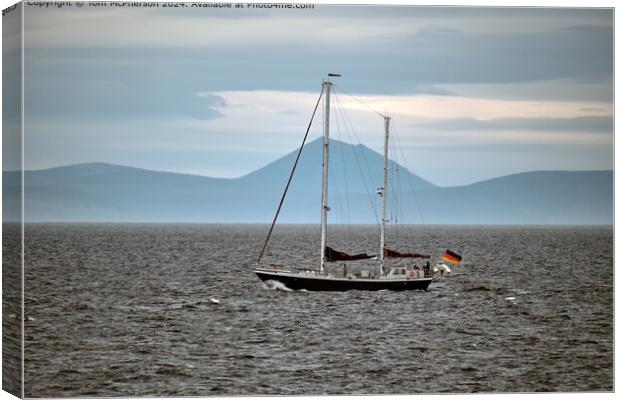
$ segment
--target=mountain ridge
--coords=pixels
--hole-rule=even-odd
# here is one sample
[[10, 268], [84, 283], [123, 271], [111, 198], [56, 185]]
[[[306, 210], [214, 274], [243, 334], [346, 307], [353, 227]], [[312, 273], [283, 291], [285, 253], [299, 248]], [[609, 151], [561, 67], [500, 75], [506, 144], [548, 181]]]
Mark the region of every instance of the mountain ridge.
[[[297, 152], [292, 151], [251, 173], [237, 178], [219, 178], [96, 162], [25, 171], [26, 222], [270, 222]], [[419, 219], [407, 220], [412, 223], [471, 224], [613, 224], [613, 171], [537, 171], [521, 172], [458, 186], [441, 187], [430, 183], [391, 161], [391, 168], [397, 167], [413, 184], [399, 196], [399, 206], [406, 215], [423, 214]], [[375, 223], [369, 201], [379, 202], [374, 189], [380, 185], [383, 161], [382, 156], [364, 146], [356, 146], [332, 140], [332, 154], [338, 155], [330, 165], [330, 206], [336, 210], [344, 204], [349, 204], [347, 218], [352, 223]], [[321, 151], [320, 141], [316, 140], [305, 147], [281, 216], [281, 222], [317, 223], [320, 215]], [[19, 189], [20, 171], [5, 171], [3, 175], [3, 199], [5, 220], [17, 220], [18, 216], [12, 215], [11, 210], [18, 210], [17, 197], [10, 194]], [[357, 173], [354, 166], [360, 162], [359, 157], [365, 157], [367, 171], [362, 166]]]
[[[121, 169], [142, 171], [152, 173], [183, 176], [197, 178], [203, 178], [216, 180], [229, 181], [240, 180], [256, 172], [263, 167], [241, 176], [229, 178], [227, 177], [216, 177], [212, 176], [181, 172], [149, 169], [145, 167], [140, 167], [99, 161], [93, 162], [78, 163], [52, 167], [36, 169], [25, 170], [25, 174], [32, 173], [48, 172], [75, 167], [91, 166], [112, 167]], [[600, 169], [584, 170], [563, 170], [552, 169], [548, 170], [538, 170], [524, 171], [488, 178], [470, 183], [457, 185], [443, 186], [432, 184], [437, 187], [445, 189], [452, 188], [458, 188], [465, 187], [522, 175], [530, 175], [544, 173], [609, 173], [613, 174], [613, 170]], [[21, 170], [6, 170], [2, 174], [18, 174]], [[272, 162], [265, 165], [265, 167], [274, 163]]]

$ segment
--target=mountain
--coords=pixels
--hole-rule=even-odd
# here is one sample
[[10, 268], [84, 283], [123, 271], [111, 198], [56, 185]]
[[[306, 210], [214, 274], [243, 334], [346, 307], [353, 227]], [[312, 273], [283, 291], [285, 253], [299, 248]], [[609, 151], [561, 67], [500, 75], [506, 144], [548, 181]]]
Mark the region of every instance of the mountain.
[[613, 171], [537, 171], [511, 175], [484, 181], [465, 186], [447, 188], [418, 194], [418, 201], [426, 219], [434, 223], [485, 224], [613, 224]]
[[[371, 181], [377, 184], [382, 181], [383, 167], [383, 156], [361, 144], [353, 145], [332, 139], [330, 139], [330, 163], [329, 167], [330, 179], [330, 191], [344, 191], [345, 181], [349, 192], [366, 193], [366, 187]], [[305, 146], [294, 176], [295, 182], [294, 190], [306, 193], [316, 193], [321, 191], [322, 169], [322, 137], [309, 143]], [[291, 167], [297, 155], [298, 149], [283, 157], [239, 179], [243, 185], [263, 185], [268, 182], [274, 183], [280, 190], [289, 175]], [[432, 189], [438, 187], [413, 174], [401, 165], [389, 160], [388, 169], [398, 168], [407, 175], [402, 178], [410, 181], [416, 191]]]
[[[32, 222], [270, 222], [297, 152], [294, 151], [256, 171], [234, 180], [156, 171], [99, 163], [80, 164], [25, 172], [26, 220]], [[541, 171], [511, 175], [464, 186], [441, 188], [407, 171], [403, 166], [390, 162], [390, 170], [399, 170], [401, 192], [394, 207], [410, 217], [400, 221], [413, 223], [493, 224], [613, 224], [613, 171]], [[330, 166], [330, 222], [373, 223], [379, 198], [375, 192], [381, 181], [383, 157], [366, 147], [332, 140]], [[320, 139], [306, 145], [303, 152], [280, 218], [282, 222], [319, 223], [322, 147]], [[17, 197], [12, 195], [19, 190], [20, 173], [3, 171], [4, 220], [18, 219], [8, 211], [17, 209]]]

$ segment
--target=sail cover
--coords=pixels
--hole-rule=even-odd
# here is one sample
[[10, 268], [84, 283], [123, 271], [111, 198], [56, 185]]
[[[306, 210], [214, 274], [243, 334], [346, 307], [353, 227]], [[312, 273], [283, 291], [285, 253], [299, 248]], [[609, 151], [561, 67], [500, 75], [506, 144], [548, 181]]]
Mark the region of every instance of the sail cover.
[[417, 253], [401, 253], [384, 247], [383, 252], [384, 250], [384, 257], [391, 258], [430, 258], [430, 255], [428, 255]]
[[334, 250], [327, 245], [325, 248], [325, 253], [326, 261], [330, 262], [337, 261], [347, 261], [356, 260], [369, 259], [375, 257], [375, 255], [369, 255], [365, 253], [350, 255], [344, 252]]

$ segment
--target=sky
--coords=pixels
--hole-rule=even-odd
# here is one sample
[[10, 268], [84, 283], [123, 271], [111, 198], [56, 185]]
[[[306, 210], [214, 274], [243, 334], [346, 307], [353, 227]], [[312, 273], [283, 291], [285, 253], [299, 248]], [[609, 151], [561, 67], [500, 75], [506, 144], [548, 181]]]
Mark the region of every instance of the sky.
[[[332, 102], [340, 107], [333, 122], [332, 136], [346, 141], [352, 136], [380, 153], [383, 145], [383, 120], [366, 106], [392, 116], [393, 132], [409, 168], [420, 177], [440, 186], [462, 185], [502, 175], [535, 170], [613, 170], [613, 14], [611, 9], [506, 8], [316, 5], [312, 8], [293, 9], [139, 8], [100, 6], [55, 8], [28, 6], [25, 11], [25, 168], [36, 169], [86, 162], [105, 162], [151, 169], [230, 178], [245, 175], [292, 151], [299, 145], [327, 72], [339, 73]], [[318, 122], [309, 139], [318, 138], [322, 133]], [[4, 58], [19, 49], [4, 46]], [[344, 129], [344, 114], [350, 118], [351, 130]]]

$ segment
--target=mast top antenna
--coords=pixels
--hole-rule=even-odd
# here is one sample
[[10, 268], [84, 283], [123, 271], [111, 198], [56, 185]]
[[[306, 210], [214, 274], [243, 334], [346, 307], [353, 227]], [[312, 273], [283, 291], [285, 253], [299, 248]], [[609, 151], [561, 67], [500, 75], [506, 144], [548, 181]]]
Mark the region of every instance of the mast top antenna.
[[328, 72], [328, 77], [339, 77], [343, 76], [341, 74], [329, 73]]

